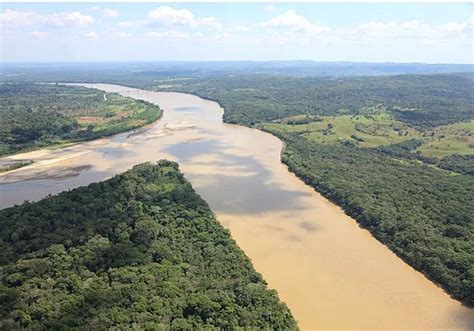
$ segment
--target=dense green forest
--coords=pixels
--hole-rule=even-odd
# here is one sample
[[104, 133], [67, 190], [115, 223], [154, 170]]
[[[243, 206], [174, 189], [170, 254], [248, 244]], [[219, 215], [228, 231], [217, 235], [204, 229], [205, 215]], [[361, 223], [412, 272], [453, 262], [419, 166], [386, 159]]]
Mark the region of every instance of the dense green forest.
[[287, 307], [279, 301], [276, 291], [268, 289], [264, 280], [253, 268], [249, 260], [230, 237], [229, 232], [218, 223], [209, 207], [195, 192], [179, 171], [176, 162], [161, 161], [155, 165], [149, 163], [136, 166], [131, 170], [105, 181], [49, 197], [35, 203], [27, 203], [0, 211], [0, 329], [78, 329], [93, 330], [116, 329], [150, 329], [194, 330], [216, 328], [228, 330], [238, 328], [284, 330], [297, 329], [296, 324]]
[[219, 101], [226, 111], [223, 119], [229, 123], [252, 125], [262, 122], [267, 122], [294, 115], [306, 114], [315, 115], [331, 115], [358, 114], [363, 108], [383, 104], [395, 118], [410, 125], [424, 129], [471, 119], [474, 115], [474, 76], [467, 74], [457, 75], [411, 75], [368, 77], [329, 78], [323, 77], [306, 77], [302, 78], [261, 75], [225, 77], [172, 81], [169, 82], [171, 90], [193, 93], [206, 98]]
[[0, 88], [0, 155], [13, 153], [60, 143], [93, 139], [121, 132], [151, 123], [161, 117], [161, 111], [158, 107], [146, 102], [123, 97], [117, 94], [105, 94], [98, 90], [80, 87], [51, 84], [14, 83], [1, 83]]
[[305, 77], [309, 76], [332, 77], [415, 74], [432, 74], [474, 72], [474, 64], [439, 64], [405, 63], [320, 62], [303, 60], [301, 61], [171, 61], [149, 62], [95, 62], [45, 63], [38, 64], [30, 63], [0, 63], [0, 81], [6, 81], [23, 82], [27, 81], [48, 82], [103, 82], [144, 88], [159, 79], [181, 79], [219, 77], [262, 74], [269, 75], [282, 75], [296, 77]]
[[[224, 107], [224, 121], [260, 128], [276, 135], [286, 143], [286, 149], [282, 156], [284, 162], [307, 183], [338, 204], [364, 227], [406, 261], [441, 286], [451, 295], [469, 305], [474, 306], [474, 220], [473, 216], [474, 134], [474, 74], [409, 75], [364, 77], [325, 77], [299, 75], [285, 76], [272, 74], [244, 75], [228, 72], [219, 74], [202, 71], [157, 70], [151, 68], [136, 75], [122, 72], [104, 73], [102, 81], [161, 90], [186, 92], [217, 101]], [[95, 77], [73, 78], [86, 82]], [[63, 80], [71, 80], [72, 75], [62, 74]], [[51, 78], [59, 74], [51, 72]]]
[[281, 159], [294, 172], [308, 184], [314, 187], [325, 196], [342, 207], [345, 211], [371, 232], [377, 239], [386, 244], [398, 255], [418, 270], [423, 271], [430, 278], [441, 285], [454, 297], [470, 305], [474, 305], [474, 216], [474, 177], [469, 175], [453, 175], [448, 172], [426, 165], [406, 162], [370, 149], [360, 148], [348, 143], [329, 145], [315, 143], [297, 134], [289, 134], [275, 133], [288, 145]]
[[474, 82], [472, 74], [452, 75], [415, 75], [372, 77], [332, 78], [313, 77], [251, 76], [222, 77], [176, 82], [166, 89], [192, 93], [217, 101], [224, 107], [224, 121], [253, 126], [272, 133], [284, 141], [286, 148], [281, 159], [308, 184], [339, 205], [361, 225], [408, 263], [441, 286], [451, 295], [469, 305], [474, 306], [474, 176], [474, 120]]

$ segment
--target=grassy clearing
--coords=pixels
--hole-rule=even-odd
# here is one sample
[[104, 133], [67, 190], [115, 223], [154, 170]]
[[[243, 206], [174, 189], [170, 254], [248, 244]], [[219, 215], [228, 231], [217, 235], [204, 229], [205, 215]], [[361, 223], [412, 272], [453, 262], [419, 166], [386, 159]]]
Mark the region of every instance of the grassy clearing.
[[424, 144], [417, 149], [424, 155], [428, 156], [441, 157], [454, 154], [469, 155], [474, 153], [474, 120], [467, 122], [462, 122], [435, 128], [426, 134], [430, 137], [429, 141]]
[[428, 131], [419, 131], [393, 118], [391, 114], [387, 112], [382, 108], [371, 108], [358, 115], [349, 115], [314, 117], [303, 115], [292, 116], [270, 123], [261, 124], [262, 128], [270, 132], [293, 133], [298, 133], [311, 141], [324, 144], [334, 144], [341, 141], [349, 141], [360, 147], [369, 148], [399, 143], [415, 138], [424, 142], [417, 150], [423, 155], [431, 157], [441, 157], [456, 154], [468, 155], [474, 153], [474, 121], [457, 123], [445, 126], [441, 126]]
[[414, 138], [420, 138], [423, 136], [416, 130], [399, 121], [393, 119], [390, 114], [382, 110], [378, 110], [358, 115], [326, 116], [318, 118], [313, 122], [305, 124], [286, 124], [289, 123], [302, 121], [306, 115], [302, 115], [285, 118], [279, 123], [267, 123], [263, 124], [264, 128], [270, 131], [289, 132], [300, 133], [308, 139], [320, 143], [329, 144], [333, 144], [343, 140], [350, 141], [361, 147], [371, 147], [402, 142]]
[[91, 131], [96, 134], [105, 135], [111, 133], [123, 131], [139, 127], [151, 123], [159, 118], [161, 111], [157, 111], [157, 109], [149, 104], [141, 101], [123, 97], [115, 93], [113, 94], [108, 94], [107, 98], [99, 108], [81, 114], [75, 118], [82, 130], [86, 130]]

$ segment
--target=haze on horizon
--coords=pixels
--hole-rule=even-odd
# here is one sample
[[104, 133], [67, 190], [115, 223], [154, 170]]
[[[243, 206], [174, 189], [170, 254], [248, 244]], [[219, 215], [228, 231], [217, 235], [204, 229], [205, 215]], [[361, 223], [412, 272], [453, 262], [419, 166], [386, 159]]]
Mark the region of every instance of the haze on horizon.
[[168, 4], [142, 3], [138, 4], [122, 3], [105, 3], [97, 5], [89, 3], [2, 3], [0, 12], [1, 62], [149, 61], [242, 61], [291, 60], [430, 63], [474, 63], [473, 44], [474, 19], [472, 3], [434, 4], [409, 4], [371, 3], [367, 4], [317, 3], [292, 4], [244, 3], [186, 3]]

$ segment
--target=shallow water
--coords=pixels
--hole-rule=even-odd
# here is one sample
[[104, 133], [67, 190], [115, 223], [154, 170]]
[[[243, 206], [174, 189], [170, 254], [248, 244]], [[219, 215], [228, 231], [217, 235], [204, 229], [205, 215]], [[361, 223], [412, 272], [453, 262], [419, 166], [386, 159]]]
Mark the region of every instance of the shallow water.
[[256, 268], [289, 306], [302, 329], [333, 329], [474, 330], [474, 310], [463, 307], [419, 273], [407, 265], [339, 209], [290, 173], [280, 161], [281, 142], [275, 137], [257, 130], [222, 123], [222, 110], [217, 103], [186, 94], [153, 92], [95, 83], [94, 87], [159, 104], [164, 110], [163, 118], [151, 127], [61, 149], [38, 151], [1, 159], [0, 162], [23, 159], [34, 159], [36, 163], [0, 176], [0, 207], [6, 207], [27, 200], [36, 200], [47, 195], [108, 178], [144, 161], [155, 161], [166, 158], [178, 161], [182, 170], [198, 192], [208, 202], [222, 224], [229, 229], [238, 244], [252, 260]]

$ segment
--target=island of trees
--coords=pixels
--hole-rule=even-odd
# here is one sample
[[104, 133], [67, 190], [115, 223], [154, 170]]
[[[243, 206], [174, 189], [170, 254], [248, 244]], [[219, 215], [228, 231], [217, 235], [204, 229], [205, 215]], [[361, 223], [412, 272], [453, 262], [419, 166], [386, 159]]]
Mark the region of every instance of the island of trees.
[[245, 255], [231, 238], [229, 232], [218, 223], [206, 202], [199, 197], [180, 172], [176, 163], [162, 160], [156, 164], [143, 164], [103, 182], [95, 183], [38, 201], [0, 210], [0, 330], [21, 329], [37, 330], [46, 329], [74, 329], [93, 330], [116, 329], [166, 329], [177, 330], [226, 329], [255, 329], [290, 330], [297, 329], [296, 323], [287, 307], [279, 299], [275, 290], [270, 290]]
[[122, 132], [152, 123], [160, 117], [162, 112], [157, 106], [143, 101], [126, 98], [114, 93], [106, 94], [99, 90], [81, 87], [52, 84], [14, 83], [2, 82], [0, 86], [0, 155], [10, 154], [57, 144], [94, 139]]

